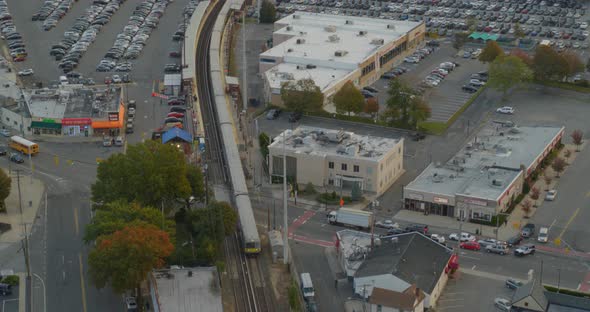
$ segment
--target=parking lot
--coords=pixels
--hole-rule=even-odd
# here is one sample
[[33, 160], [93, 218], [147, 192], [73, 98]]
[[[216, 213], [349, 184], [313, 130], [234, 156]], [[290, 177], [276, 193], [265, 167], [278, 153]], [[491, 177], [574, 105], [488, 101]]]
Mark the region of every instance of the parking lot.
[[515, 31], [514, 25], [518, 23], [526, 37], [534, 40], [549, 39], [561, 49], [569, 48], [580, 49], [588, 48], [588, 9], [579, 2], [568, 0], [553, 1], [549, 0], [530, 0], [516, 1], [509, 3], [499, 3], [491, 1], [479, 1], [471, 2], [459, 0], [397, 0], [385, 2], [358, 0], [346, 0], [342, 1], [328, 0], [284, 0], [280, 3], [278, 11], [282, 14], [288, 14], [297, 10], [301, 11], [320, 12], [332, 14], [374, 17], [378, 18], [417, 21], [425, 21], [429, 33], [435, 33], [440, 36], [451, 36], [455, 31], [468, 31], [468, 20], [475, 20], [473, 27], [477, 31], [509, 36], [513, 35]]
[[454, 311], [458, 312], [465, 311], [499, 311], [494, 305], [494, 299], [497, 297], [512, 299], [514, 291], [507, 288], [503, 280], [468, 274], [458, 270], [455, 278], [449, 279], [444, 291], [438, 301], [436, 311]]

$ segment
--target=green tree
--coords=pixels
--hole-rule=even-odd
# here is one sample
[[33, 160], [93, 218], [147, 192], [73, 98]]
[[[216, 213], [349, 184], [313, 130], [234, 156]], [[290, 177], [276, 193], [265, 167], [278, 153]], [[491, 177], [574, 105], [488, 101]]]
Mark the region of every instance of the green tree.
[[160, 210], [152, 207], [142, 207], [137, 203], [128, 203], [123, 200], [119, 200], [101, 206], [96, 212], [90, 223], [86, 226], [83, 240], [87, 244], [98, 239], [102, 236], [109, 235], [124, 228], [129, 225], [140, 226], [152, 225], [164, 230], [168, 234], [172, 241], [174, 241], [175, 233], [175, 225], [173, 221], [164, 218]]
[[545, 45], [539, 45], [536, 49], [535, 54], [533, 58], [533, 69], [535, 78], [541, 80], [545, 80], [560, 79], [566, 75], [568, 66], [566, 60], [557, 53], [552, 47]]
[[[191, 190], [191, 194], [195, 200], [203, 202], [205, 198], [206, 187], [205, 186], [203, 173], [201, 168], [193, 165], [187, 165], [187, 172], [186, 176], [190, 186]], [[190, 209], [190, 199], [186, 197], [186, 204]]]
[[510, 88], [523, 82], [528, 81], [532, 78], [532, 72], [521, 59], [515, 56], [503, 56], [498, 58], [490, 64], [489, 71], [490, 78], [488, 82], [489, 86], [503, 92], [505, 97], [507, 92]]
[[273, 23], [276, 19], [276, 9], [273, 3], [267, 0], [263, 0], [261, 4], [260, 13], [259, 11], [260, 21], [262, 23]]
[[191, 185], [187, 176], [187, 165], [183, 154], [176, 146], [169, 144], [163, 144], [149, 139], [144, 143], [129, 146], [126, 154], [115, 154], [99, 164], [97, 172], [97, 180], [92, 186], [92, 200], [96, 203], [103, 204], [117, 200], [122, 199], [128, 202], [137, 201], [140, 205], [159, 207], [163, 202], [188, 198], [191, 193]]
[[458, 51], [462, 49], [464, 45], [467, 41], [469, 36], [469, 33], [467, 32], [456, 32], [454, 35], [452, 44], [454, 49], [455, 48]]
[[235, 210], [229, 203], [225, 202], [214, 202], [209, 205], [210, 209], [217, 211], [221, 211], [223, 227], [224, 231], [223, 235], [226, 236], [233, 233], [236, 229], [237, 222], [238, 220], [238, 216]]
[[471, 16], [467, 18], [466, 23], [467, 27], [469, 32], [473, 32], [476, 30], [477, 24], [477, 20], [472, 16]]
[[404, 125], [408, 125], [410, 117], [409, 112], [412, 100], [417, 94], [413, 89], [408, 86], [398, 79], [392, 79], [389, 86], [388, 93], [389, 97], [386, 103], [387, 108], [384, 114], [386, 117], [393, 121], [400, 120]]
[[519, 23], [515, 23], [513, 27], [514, 31], [514, 33], [513, 34], [516, 39], [516, 46], [518, 47], [520, 43], [520, 40], [526, 36], [525, 32], [524, 31]]
[[423, 98], [419, 96], [415, 96], [411, 101], [409, 113], [409, 117], [410, 124], [413, 129], [417, 128], [418, 123], [427, 120], [431, 115], [431, 109], [429, 105], [425, 102]]
[[566, 164], [565, 160], [563, 158], [559, 157], [556, 157], [551, 165], [552, 169], [556, 172], [556, 177], [559, 178], [562, 171], [563, 172], [564, 171]]
[[259, 146], [262, 154], [265, 160], [266, 160], [267, 157], [269, 153], [269, 148], [267, 147], [271, 144], [271, 140], [270, 138], [266, 133], [262, 132], [259, 135]]
[[11, 189], [11, 178], [7, 175], [5, 171], [0, 169], [0, 212], [6, 212], [6, 208], [5, 199], [9, 196]]
[[493, 40], [488, 40], [485, 47], [482, 51], [482, 52], [479, 56], [479, 60], [484, 63], [490, 63], [494, 61], [498, 56], [502, 56], [505, 54], [504, 53], [503, 49], [499, 46], [497, 42]]
[[109, 284], [116, 293], [121, 293], [135, 289], [139, 307], [143, 307], [140, 291], [141, 283], [145, 281], [152, 270], [163, 267], [166, 259], [174, 249], [167, 233], [152, 225], [144, 226], [129, 226], [99, 239], [97, 246], [89, 254], [88, 261], [90, 279], [99, 290]]
[[295, 81], [289, 81], [283, 84], [281, 88], [281, 97], [282, 101], [287, 108], [296, 112], [317, 111], [323, 108], [324, 95], [312, 79], [302, 79]]
[[357, 89], [351, 81], [347, 81], [342, 87], [334, 96], [333, 99], [334, 104], [338, 113], [342, 113], [346, 112], [350, 116], [351, 113], [358, 113], [362, 111], [364, 103], [364, 97], [361, 92]]

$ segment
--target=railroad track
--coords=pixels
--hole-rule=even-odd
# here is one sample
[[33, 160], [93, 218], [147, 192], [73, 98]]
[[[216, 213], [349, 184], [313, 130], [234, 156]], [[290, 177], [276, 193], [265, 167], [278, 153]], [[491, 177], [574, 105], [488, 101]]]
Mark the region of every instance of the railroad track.
[[211, 13], [207, 17], [199, 36], [197, 45], [198, 49], [196, 53], [196, 72], [198, 77], [197, 90], [200, 101], [201, 108], [201, 112], [203, 116], [207, 148], [206, 146], [205, 161], [208, 166], [207, 171], [210, 181], [216, 184], [225, 184], [229, 181], [225, 163], [223, 144], [219, 128], [210, 74], [209, 47], [214, 25], [217, 17], [223, 5], [224, 1], [213, 2], [214, 6]]

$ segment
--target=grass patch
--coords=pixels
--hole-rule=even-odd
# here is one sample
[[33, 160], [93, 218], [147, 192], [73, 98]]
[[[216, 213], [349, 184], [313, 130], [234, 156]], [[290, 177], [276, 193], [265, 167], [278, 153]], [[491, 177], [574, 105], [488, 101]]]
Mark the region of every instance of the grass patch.
[[432, 134], [438, 135], [442, 135], [447, 129], [448, 127], [447, 123], [440, 122], [434, 121], [425, 121], [418, 124], [418, 128], [422, 131]]
[[258, 22], [257, 18], [250, 17], [246, 17], [246, 20], [245, 18], [246, 23], [251, 24], [257, 24]]
[[579, 92], [586, 93], [590, 93], [590, 87], [587, 87], [580, 85], [572, 83], [561, 82], [555, 81], [544, 81], [536, 80], [535, 83], [546, 86], [552, 87], [569, 90]]
[[288, 293], [288, 297], [289, 305], [292, 311], [301, 311], [300, 297], [297, 283], [293, 280], [292, 281], [290, 287], [289, 285]]

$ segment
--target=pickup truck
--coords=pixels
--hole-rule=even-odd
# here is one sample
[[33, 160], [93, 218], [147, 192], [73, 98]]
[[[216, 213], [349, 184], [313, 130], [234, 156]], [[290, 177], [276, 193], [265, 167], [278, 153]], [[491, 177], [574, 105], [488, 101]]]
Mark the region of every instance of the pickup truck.
[[525, 244], [525, 245], [518, 247], [514, 252], [515, 256], [519, 256], [532, 255], [535, 253], [535, 246], [531, 244]]

